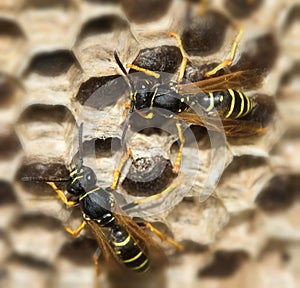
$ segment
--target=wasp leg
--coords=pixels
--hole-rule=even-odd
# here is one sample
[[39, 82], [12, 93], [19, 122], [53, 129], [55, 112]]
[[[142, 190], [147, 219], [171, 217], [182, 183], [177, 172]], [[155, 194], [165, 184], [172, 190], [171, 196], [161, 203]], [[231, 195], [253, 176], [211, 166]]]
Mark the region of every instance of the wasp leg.
[[173, 190], [179, 185], [180, 185], [183, 179], [183, 173], [180, 173], [176, 179], [176, 180], [173, 181], [171, 185], [170, 185], [164, 190], [162, 192], [148, 197], [131, 202], [122, 206], [121, 209], [125, 211], [133, 208], [139, 205], [151, 202], [161, 198], [169, 193]]
[[128, 149], [126, 153], [123, 156], [118, 167], [114, 171], [113, 179], [113, 183], [111, 185], [111, 189], [115, 190], [117, 186], [120, 176], [121, 171], [131, 154], [131, 149]]
[[173, 170], [173, 172], [177, 174], [179, 171], [180, 166], [182, 157], [182, 153], [185, 141], [185, 139], [183, 135], [181, 126], [180, 122], [177, 122], [176, 125], [178, 133], [179, 141], [179, 148], [176, 159]]
[[58, 187], [54, 184], [56, 183], [50, 182], [45, 182], [52, 188], [53, 188], [59, 197], [63, 202], [65, 204], [68, 206], [73, 206], [77, 204], [79, 203], [76, 201], [69, 201], [66, 197], [63, 191], [57, 188]]
[[72, 235], [72, 236], [77, 237], [80, 233], [85, 227], [86, 225], [86, 221], [83, 221], [79, 227], [77, 229], [73, 230], [71, 228], [67, 227], [65, 227], [65, 230]]
[[143, 222], [143, 223], [149, 230], [157, 235], [161, 240], [169, 243], [174, 246], [178, 249], [182, 251], [183, 249], [184, 251], [184, 246], [179, 243], [173, 239], [164, 234], [157, 229], [151, 224], [148, 222]]
[[205, 77], [209, 77], [215, 74], [220, 70], [232, 64], [236, 51], [238, 44], [239, 43], [243, 33], [243, 30], [240, 26], [239, 28], [239, 32], [232, 46], [231, 51], [229, 58], [228, 58], [222, 62], [216, 67], [213, 69], [209, 71], [204, 74]]
[[158, 79], [159, 77], [160, 79], [160, 74], [152, 71], [148, 69], [137, 66], [133, 64], [127, 64], [126, 67], [137, 71], [140, 72], [142, 72], [150, 76], [152, 76]]
[[169, 35], [172, 37], [176, 38], [176, 39], [178, 43], [178, 48], [179, 48], [182, 55], [182, 60], [179, 71], [179, 75], [177, 81], [180, 83], [182, 80], [184, 76], [185, 71], [187, 63], [187, 58], [186, 53], [183, 47], [182, 42], [179, 35], [173, 32], [169, 32]]

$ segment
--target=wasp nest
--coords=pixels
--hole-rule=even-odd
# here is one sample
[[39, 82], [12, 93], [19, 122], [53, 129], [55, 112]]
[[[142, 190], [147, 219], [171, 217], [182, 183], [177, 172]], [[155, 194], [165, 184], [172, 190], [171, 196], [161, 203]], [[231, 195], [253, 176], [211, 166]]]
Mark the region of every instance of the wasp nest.
[[[200, 80], [204, 72], [227, 58], [239, 27], [243, 28], [244, 34], [239, 43], [231, 71], [258, 69], [265, 72], [262, 85], [245, 92], [260, 105], [255, 117], [265, 125], [265, 132], [259, 136], [224, 139], [219, 133], [208, 133], [202, 126], [186, 126], [182, 163], [182, 183], [155, 207], [145, 207], [131, 216], [143, 216], [187, 248], [182, 252], [174, 252], [168, 244], [163, 244], [171, 262], [163, 278], [144, 279], [143, 287], [261, 287], [296, 287], [299, 282], [300, 231], [299, 217], [299, 114], [299, 22], [300, 6], [293, 1], [249, 0], [215, 1], [69, 0], [65, 1], [51, 0], [4, 1], [0, 4], [0, 113], [1, 123], [0, 138], [1, 176], [0, 287], [92, 287], [95, 280], [92, 254], [98, 245], [88, 232], [75, 240], [64, 231], [64, 224], [74, 227], [82, 220], [79, 208], [67, 209], [46, 183], [22, 183], [19, 178], [26, 176], [65, 178], [76, 163], [78, 147], [78, 123], [84, 122], [84, 162], [96, 171], [100, 187], [111, 185], [113, 171], [118, 165], [122, 148], [121, 139], [127, 112], [124, 104], [128, 102], [128, 86], [113, 56], [115, 49], [123, 63], [133, 63], [153, 70], [176, 74], [182, 60], [177, 41], [168, 35], [169, 30], [180, 34], [188, 59], [185, 75], [192, 82]], [[141, 126], [128, 132], [132, 136], [128, 144], [132, 150], [132, 159], [122, 173], [118, 189], [128, 201], [162, 192], [178, 178], [172, 171], [178, 149], [176, 127], [144, 127], [141, 120]], [[120, 284], [102, 274], [100, 278], [102, 287], [124, 287], [124, 282]]]

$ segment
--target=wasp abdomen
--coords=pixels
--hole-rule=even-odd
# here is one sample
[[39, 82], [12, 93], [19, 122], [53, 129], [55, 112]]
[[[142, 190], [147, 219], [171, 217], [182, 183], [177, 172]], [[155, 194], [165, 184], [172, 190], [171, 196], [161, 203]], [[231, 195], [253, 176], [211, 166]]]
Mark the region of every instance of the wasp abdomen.
[[228, 118], [233, 118], [235, 119], [240, 118], [246, 115], [251, 111], [253, 106], [252, 102], [245, 94], [240, 91], [229, 89], [228, 90], [216, 91], [199, 95], [196, 101], [204, 108], [207, 113], [211, 113], [215, 110], [219, 113], [221, 117]]
[[146, 272], [149, 268], [149, 260], [143, 252], [138, 246], [137, 244], [127, 231], [118, 225], [115, 225], [112, 229], [110, 234], [111, 240], [111, 244], [119, 257], [126, 267], [137, 272]]

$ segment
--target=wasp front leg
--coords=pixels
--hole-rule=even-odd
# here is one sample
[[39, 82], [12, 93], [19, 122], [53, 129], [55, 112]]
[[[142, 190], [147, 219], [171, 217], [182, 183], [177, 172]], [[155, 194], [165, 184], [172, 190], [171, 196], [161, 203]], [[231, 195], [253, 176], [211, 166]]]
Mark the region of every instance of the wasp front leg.
[[51, 182], [46, 182], [54, 191], [55, 189], [55, 191], [59, 197], [63, 202], [65, 204], [68, 206], [73, 206], [79, 203], [76, 201], [69, 201], [66, 197], [63, 191], [58, 188], [55, 183]]

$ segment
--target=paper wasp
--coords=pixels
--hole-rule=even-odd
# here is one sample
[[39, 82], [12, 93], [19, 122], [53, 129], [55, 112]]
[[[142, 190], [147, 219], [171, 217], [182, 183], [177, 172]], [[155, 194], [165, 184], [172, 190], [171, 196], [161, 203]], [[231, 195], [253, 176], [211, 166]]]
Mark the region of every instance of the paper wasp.
[[[114, 183], [112, 187], [104, 188], [97, 186], [97, 178], [95, 173], [90, 167], [83, 165], [82, 131], [83, 125], [81, 124], [79, 132], [79, 160], [76, 168], [70, 173], [69, 177], [57, 179], [25, 176], [20, 180], [24, 181], [47, 182], [55, 191], [61, 200], [68, 206], [72, 206], [79, 205], [83, 216], [83, 220], [80, 226], [74, 230], [68, 227], [65, 230], [75, 237], [84, 229], [87, 224], [92, 230], [99, 245], [99, 247], [95, 253], [94, 260], [98, 272], [98, 261], [101, 254], [104, 256], [109, 271], [115, 273], [117, 272], [122, 273], [130, 271], [139, 272], [145, 272], [152, 268], [162, 267], [167, 263], [165, 254], [162, 249], [142, 227], [125, 212], [126, 211], [136, 206], [154, 199], [149, 197], [138, 201], [128, 203], [121, 207], [117, 203], [115, 195], [115, 185], [117, 184], [120, 171], [131, 153], [127, 152], [123, 157], [119, 168], [115, 170], [114, 179]], [[150, 230], [163, 240], [168, 242], [179, 249], [183, 249], [183, 246], [159, 231], [148, 222], [142, 221], [141, 224]], [[67, 184], [66, 189], [72, 200], [68, 199], [62, 190], [58, 189], [55, 183], [64, 182]], [[167, 193], [174, 188], [169, 186], [164, 193]]]
[[[129, 115], [126, 121], [123, 133], [122, 140], [125, 138], [125, 134], [130, 124], [130, 114], [135, 111], [147, 119], [152, 119], [159, 108], [159, 113], [167, 117], [172, 117], [178, 120], [177, 125], [180, 144], [179, 150], [173, 171], [178, 173], [184, 140], [181, 124], [182, 120], [194, 125], [203, 126], [210, 130], [223, 133], [230, 137], [244, 137], [256, 135], [265, 132], [262, 123], [251, 118], [251, 113], [254, 108], [256, 103], [243, 93], [240, 89], [244, 90], [251, 89], [261, 84], [263, 73], [255, 69], [251, 70], [239, 71], [216, 76], [218, 74], [232, 63], [238, 43], [241, 37], [243, 31], [241, 28], [232, 46], [230, 57], [212, 69], [204, 73], [203, 79], [189, 84], [184, 78], [188, 61], [187, 57], [182, 45], [180, 37], [174, 33], [170, 33], [170, 36], [175, 37], [182, 55], [182, 60], [179, 69], [179, 74], [177, 80], [169, 79], [161, 79], [162, 72], [156, 72], [131, 64], [126, 65], [129, 68], [144, 73], [144, 79], [136, 79], [127, 73], [116, 52], [114, 54], [116, 62], [124, 74], [128, 76], [131, 90], [130, 95], [130, 100]], [[200, 113], [193, 110], [196, 106], [201, 108]]]

